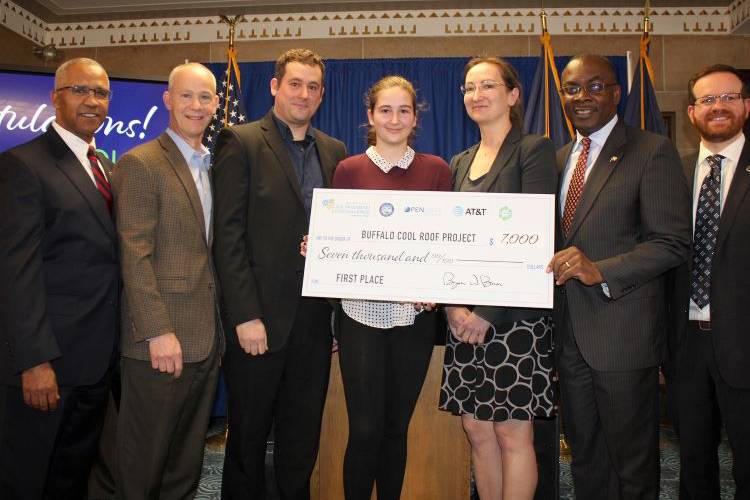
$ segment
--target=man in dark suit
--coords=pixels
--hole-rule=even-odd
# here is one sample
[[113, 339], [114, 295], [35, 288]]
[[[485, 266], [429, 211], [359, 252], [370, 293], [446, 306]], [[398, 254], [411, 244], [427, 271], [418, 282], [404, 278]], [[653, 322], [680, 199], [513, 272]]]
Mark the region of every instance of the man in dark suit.
[[217, 142], [213, 171], [215, 192], [215, 258], [225, 309], [227, 348], [224, 364], [229, 406], [229, 430], [223, 473], [222, 496], [226, 499], [265, 499], [264, 465], [267, 437], [273, 422], [275, 439], [274, 460], [276, 479], [282, 499], [309, 499], [309, 480], [317, 455], [320, 427], [330, 368], [331, 335], [330, 328], [331, 305], [324, 299], [301, 297], [304, 258], [298, 253], [303, 235], [307, 234], [313, 188], [330, 186], [335, 165], [346, 156], [344, 144], [311, 127], [310, 122], [323, 97], [324, 66], [319, 56], [308, 50], [291, 49], [279, 57], [270, 85], [275, 106], [264, 118], [252, 123], [224, 129]]
[[750, 268], [746, 262], [750, 251], [750, 143], [741, 130], [750, 113], [750, 90], [734, 67], [715, 64], [704, 69], [689, 81], [688, 116], [701, 137], [698, 153], [683, 158], [685, 174], [692, 189], [694, 230], [692, 253], [686, 264], [674, 271], [674, 287], [669, 326], [669, 362], [665, 366], [671, 416], [680, 441], [680, 499], [720, 499], [718, 448], [724, 423], [734, 460], [733, 473], [736, 486], [735, 499], [750, 498], [750, 337], [750, 305], [746, 294], [750, 289]]
[[116, 445], [118, 498], [125, 500], [193, 498], [199, 483], [204, 446], [218, 375], [218, 367], [222, 346], [222, 333], [218, 325], [217, 290], [211, 251], [212, 196], [209, 177], [210, 153], [202, 144], [203, 134], [218, 104], [215, 76], [204, 66], [197, 63], [186, 63], [173, 69], [163, 100], [170, 117], [168, 129], [156, 139], [134, 148], [119, 160], [113, 182], [121, 253], [124, 290], [122, 313], [122, 389]]
[[666, 138], [632, 128], [618, 120], [616, 112], [621, 93], [612, 64], [603, 56], [583, 55], [572, 58], [561, 75], [564, 109], [577, 131], [577, 138], [558, 152], [560, 187], [557, 250], [548, 268], [555, 275], [556, 356], [560, 378], [563, 421], [572, 452], [572, 472], [577, 499], [657, 499], [659, 488], [658, 436], [658, 367], [664, 357], [663, 318], [665, 295], [663, 274], [686, 261], [690, 236], [689, 195], [676, 150]]
[[0, 370], [6, 390], [6, 410], [0, 447], [0, 498], [84, 498], [107, 404], [111, 370], [117, 358], [119, 271], [116, 235], [111, 212], [112, 197], [109, 184], [111, 162], [95, 153], [94, 133], [106, 117], [110, 96], [108, 75], [95, 60], [81, 58], [68, 61], [58, 68], [51, 97], [56, 113], [55, 121], [44, 135], [0, 155], [0, 233], [4, 242], [0, 247], [0, 298]]

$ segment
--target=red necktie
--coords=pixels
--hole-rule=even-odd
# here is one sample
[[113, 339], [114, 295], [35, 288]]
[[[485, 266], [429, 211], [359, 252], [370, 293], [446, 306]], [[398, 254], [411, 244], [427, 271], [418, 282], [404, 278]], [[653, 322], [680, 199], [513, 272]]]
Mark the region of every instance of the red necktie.
[[564, 235], [568, 236], [575, 213], [580, 200], [584, 185], [585, 173], [588, 155], [591, 139], [587, 137], [581, 141], [583, 147], [576, 163], [568, 189], [563, 213], [562, 224]]
[[97, 188], [103, 197], [109, 211], [111, 214], [113, 197], [112, 196], [110, 184], [104, 175], [101, 169], [93, 147], [89, 147], [87, 154], [96, 183]]

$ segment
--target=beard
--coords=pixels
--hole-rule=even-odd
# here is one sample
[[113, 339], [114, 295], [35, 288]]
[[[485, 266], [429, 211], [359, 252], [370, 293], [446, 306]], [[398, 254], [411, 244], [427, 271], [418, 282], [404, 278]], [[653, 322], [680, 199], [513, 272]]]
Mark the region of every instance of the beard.
[[[704, 140], [717, 143], [726, 141], [731, 139], [738, 135], [742, 130], [747, 117], [744, 106], [740, 113], [735, 113], [730, 110], [722, 110], [710, 113], [703, 117], [693, 120], [694, 125]], [[710, 120], [719, 117], [724, 117], [729, 119], [725, 122], [721, 123], [711, 122]]]

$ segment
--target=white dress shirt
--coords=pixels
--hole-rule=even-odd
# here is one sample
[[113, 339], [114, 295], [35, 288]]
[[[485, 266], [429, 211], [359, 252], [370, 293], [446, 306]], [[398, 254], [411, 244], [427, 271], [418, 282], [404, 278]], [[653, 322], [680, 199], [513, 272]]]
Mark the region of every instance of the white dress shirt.
[[[96, 149], [95, 139], [93, 137], [91, 143], [87, 143], [79, 137], [61, 126], [57, 122], [53, 121], [51, 125], [65, 143], [72, 151], [91, 179], [92, 183], [96, 186], [96, 180], [92, 171], [90, 161], [88, 158], [88, 150], [90, 146]], [[104, 168], [100, 168], [104, 176], [108, 179]]]
[[[725, 157], [721, 163], [720, 208], [722, 212], [738, 162], [746, 140], [744, 134], [740, 133], [733, 142], [717, 153]], [[706, 158], [715, 154], [706, 148], [703, 142], [701, 142], [696, 163], [693, 187], [693, 234], [695, 230], [695, 218], [700, 189], [704, 179], [711, 170]], [[702, 310], [690, 298], [689, 311], [689, 319], [699, 321], [710, 321], [710, 302]]]
[[210, 152], [205, 146], [201, 144], [200, 149], [196, 150], [180, 136], [170, 128], [166, 128], [166, 132], [175, 143], [185, 160], [188, 166], [196, 186], [202, 206], [204, 217], [205, 230], [207, 241], [210, 241], [210, 229], [212, 214], [212, 196], [209, 176], [210, 160]]

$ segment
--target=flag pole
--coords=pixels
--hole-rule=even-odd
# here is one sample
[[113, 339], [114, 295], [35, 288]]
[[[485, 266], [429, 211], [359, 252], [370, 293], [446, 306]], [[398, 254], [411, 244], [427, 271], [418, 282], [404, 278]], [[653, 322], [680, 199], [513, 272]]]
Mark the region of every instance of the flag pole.
[[[550, 70], [555, 83], [555, 90], [558, 94], [559, 101], [562, 107], [562, 96], [560, 92], [561, 85], [554, 59], [554, 54], [551, 43], [551, 37], [548, 31], [547, 15], [543, 7], [543, 2], [540, 14], [542, 32], [540, 39], [543, 47], [545, 68], [544, 73], [545, 80], [544, 87], [545, 111], [545, 134], [548, 138], [550, 134], [550, 120], [548, 78]], [[571, 139], [575, 137], [574, 129], [563, 108], [563, 116], [567, 130]]]
[[[234, 71], [238, 85], [240, 85], [240, 75], [237, 63], [237, 54], [234, 44], [235, 40], [236, 24], [239, 22], [240, 16], [229, 16], [221, 15], [220, 17], [221, 21], [229, 26], [229, 43], [227, 51], [228, 66], [227, 69], [227, 82], [231, 81], [231, 72]], [[225, 105], [223, 121], [224, 121], [224, 126], [229, 126], [229, 101], [227, 98]]]
[[[645, 92], [644, 69], [644, 65], [651, 65], [648, 56], [648, 49], [650, 42], [649, 36], [651, 23], [649, 15], [650, 5], [650, 0], [645, 0], [644, 8], [643, 27], [643, 32], [640, 44], [640, 62], [639, 66], [640, 78], [640, 125], [642, 130], [645, 130]], [[648, 66], [647, 69], [652, 83], [653, 81], [653, 73]]]

